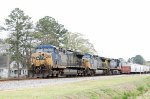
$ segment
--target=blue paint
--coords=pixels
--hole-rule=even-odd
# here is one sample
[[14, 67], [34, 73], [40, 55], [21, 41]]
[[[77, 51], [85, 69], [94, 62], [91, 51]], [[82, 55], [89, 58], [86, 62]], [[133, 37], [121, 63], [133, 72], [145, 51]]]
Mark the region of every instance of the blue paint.
[[60, 64], [61, 62], [61, 57], [58, 50], [56, 49], [57, 48], [51, 45], [40, 45], [35, 48], [37, 52], [39, 50], [42, 52], [51, 53], [52, 55], [52, 59], [54, 64]]

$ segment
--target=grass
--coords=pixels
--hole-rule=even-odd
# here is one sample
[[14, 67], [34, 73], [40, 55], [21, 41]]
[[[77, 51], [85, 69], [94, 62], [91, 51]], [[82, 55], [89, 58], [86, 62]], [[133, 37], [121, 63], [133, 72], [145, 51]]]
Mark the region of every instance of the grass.
[[52, 85], [36, 88], [30, 88], [14, 90], [2, 91], [0, 91], [0, 99], [78, 99], [76, 98], [81, 99], [128, 99], [129, 97], [133, 99], [136, 99], [137, 96], [141, 95], [150, 89], [150, 76], [146, 76], [142, 75], [144, 76], [135, 76], [123, 77], [115, 78], [100, 80], [89, 80], [83, 81], [67, 84], [61, 84], [53, 86]]
[[150, 90], [141, 96], [137, 97], [137, 99], [150, 99]]

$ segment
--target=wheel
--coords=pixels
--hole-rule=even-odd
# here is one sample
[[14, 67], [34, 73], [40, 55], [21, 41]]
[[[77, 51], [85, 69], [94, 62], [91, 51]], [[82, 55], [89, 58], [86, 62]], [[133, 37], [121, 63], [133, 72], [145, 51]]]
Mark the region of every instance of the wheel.
[[91, 76], [94, 76], [94, 70], [91, 70], [91, 74], [90, 72]]

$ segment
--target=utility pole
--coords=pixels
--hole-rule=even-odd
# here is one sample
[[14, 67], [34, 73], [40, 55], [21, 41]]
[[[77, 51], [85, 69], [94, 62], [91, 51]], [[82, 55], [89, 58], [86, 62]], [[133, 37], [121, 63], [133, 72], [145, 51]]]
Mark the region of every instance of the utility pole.
[[141, 74], [141, 66], [140, 68], [140, 76]]

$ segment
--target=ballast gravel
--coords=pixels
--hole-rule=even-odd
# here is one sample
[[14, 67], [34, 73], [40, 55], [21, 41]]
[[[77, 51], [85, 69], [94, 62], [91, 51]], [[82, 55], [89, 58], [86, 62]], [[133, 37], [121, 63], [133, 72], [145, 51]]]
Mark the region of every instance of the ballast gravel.
[[114, 75], [112, 76], [101, 76], [87, 77], [83, 77], [67, 78], [57, 78], [41, 79], [37, 79], [23, 80], [7, 81], [1, 81], [0, 84], [0, 88], [1, 92], [3, 90], [12, 90], [25, 88], [38, 87], [48, 85], [55, 85], [67, 83], [71, 83], [76, 82], [88, 80], [95, 80], [99, 79], [101, 80], [106, 79], [110, 79], [116, 77], [114, 78], [119, 77], [130, 76], [128, 75]]

